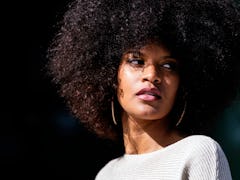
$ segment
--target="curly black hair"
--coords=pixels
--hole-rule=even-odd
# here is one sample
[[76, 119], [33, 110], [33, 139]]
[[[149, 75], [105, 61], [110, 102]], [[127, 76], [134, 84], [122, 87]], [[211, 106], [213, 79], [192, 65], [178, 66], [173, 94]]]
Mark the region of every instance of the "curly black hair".
[[121, 131], [120, 127], [113, 124], [111, 114], [111, 101], [116, 95], [118, 69], [123, 52], [130, 48], [140, 47], [150, 40], [159, 41], [181, 62], [180, 76], [181, 80], [181, 87], [186, 95], [187, 108], [185, 116], [179, 127], [182, 131], [190, 133], [200, 133], [206, 131], [206, 125], [212, 121], [234, 98], [239, 88], [240, 34], [240, 12], [238, 4], [231, 0], [187, 0], [183, 1], [175, 0], [77, 0], [72, 2], [59, 25], [59, 30], [50, 45], [48, 52], [49, 61], [47, 67], [54, 83], [58, 85], [60, 95], [65, 98], [73, 115], [79, 119], [88, 129], [101, 137], [113, 139], [117, 138]]

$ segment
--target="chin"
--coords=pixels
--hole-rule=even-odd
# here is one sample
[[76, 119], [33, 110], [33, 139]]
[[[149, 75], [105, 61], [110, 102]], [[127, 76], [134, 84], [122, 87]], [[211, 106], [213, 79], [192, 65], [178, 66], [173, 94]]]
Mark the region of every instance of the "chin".
[[155, 111], [148, 111], [144, 110], [146, 111], [141, 111], [141, 113], [137, 113], [136, 112], [135, 117], [139, 119], [152, 120], [157, 120], [162, 119], [167, 115], [164, 113], [160, 114], [158, 110], [157, 112]]

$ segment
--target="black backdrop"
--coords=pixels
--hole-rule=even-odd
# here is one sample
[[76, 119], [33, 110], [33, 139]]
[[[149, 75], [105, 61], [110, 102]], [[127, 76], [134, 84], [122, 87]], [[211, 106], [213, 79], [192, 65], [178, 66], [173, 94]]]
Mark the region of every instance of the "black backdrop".
[[[99, 169], [110, 159], [114, 157], [118, 154], [117, 147], [105, 141], [101, 141], [89, 133], [70, 116], [64, 104], [63, 100], [58, 97], [55, 87], [51, 84], [49, 78], [47, 78], [43, 69], [47, 61], [46, 56], [46, 50], [53, 35], [56, 30], [55, 24], [60, 20], [69, 0], [38, 0], [28, 1], [12, 1], [2, 4], [1, 19], [1, 72], [1, 106], [0, 110], [1, 114], [0, 129], [0, 180], [20, 178], [29, 179], [48, 179], [89, 180], [93, 179]], [[238, 166], [240, 161], [240, 109], [240, 104], [237, 100], [235, 105], [230, 108], [213, 130], [213, 135], [219, 142], [222, 146], [228, 158], [235, 178], [240, 177]]]
[[46, 56], [46, 50], [56, 30], [55, 25], [61, 18], [69, 1], [65, 0], [36, 0], [30, 1], [9, 2], [2, 4], [2, 19], [1, 23], [2, 35], [2, 56], [1, 60], [3, 63], [1, 71], [3, 81], [1, 81], [1, 102], [0, 141], [0, 180], [20, 178], [29, 179], [65, 179], [69, 180], [80, 179], [88, 180], [93, 179], [99, 169], [110, 159], [117, 155], [117, 148], [108, 142], [100, 140], [85, 130], [68, 112], [62, 99], [57, 95], [57, 91], [51, 83], [44, 70], [44, 67], [47, 61]]

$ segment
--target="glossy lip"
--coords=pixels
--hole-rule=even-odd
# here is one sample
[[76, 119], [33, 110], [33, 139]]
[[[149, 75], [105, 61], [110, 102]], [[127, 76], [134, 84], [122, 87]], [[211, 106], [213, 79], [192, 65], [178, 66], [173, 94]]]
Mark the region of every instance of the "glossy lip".
[[160, 91], [156, 88], [144, 88], [142, 89], [137, 93], [136, 94], [138, 97], [139, 98], [142, 100], [147, 101], [153, 101], [161, 99], [161, 95]]

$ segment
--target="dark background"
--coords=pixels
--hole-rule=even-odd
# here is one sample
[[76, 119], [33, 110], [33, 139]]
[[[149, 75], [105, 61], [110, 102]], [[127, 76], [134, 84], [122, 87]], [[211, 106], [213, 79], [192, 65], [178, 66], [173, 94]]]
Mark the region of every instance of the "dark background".
[[10, 2], [2, 5], [1, 37], [2, 51], [1, 61], [3, 64], [1, 67], [2, 78], [1, 85], [1, 98], [0, 145], [0, 179], [45, 179], [89, 180], [94, 178], [98, 170], [110, 159], [116, 156], [117, 148], [108, 142], [99, 139], [85, 130], [69, 113], [62, 99], [58, 96], [57, 91], [46, 74], [44, 67], [47, 61], [46, 56], [46, 50], [57, 28], [56, 25], [61, 18], [69, 1], [63, 0], [54, 0], [50, 1], [42, 0], [36, 0], [32, 1]]
[[[44, 70], [44, 66], [47, 61], [46, 54], [46, 50], [57, 28], [56, 25], [61, 18], [69, 1], [65, 0], [54, 0], [50, 1], [40, 0], [16, 2], [12, 1], [8, 3], [2, 4], [1, 19], [1, 40], [2, 48], [1, 61], [3, 65], [1, 67], [1, 100], [0, 143], [0, 180], [20, 178], [29, 179], [48, 179], [89, 180], [93, 179], [99, 169], [109, 160], [118, 154], [117, 147], [106, 141], [102, 141], [86, 131], [69, 113], [63, 101], [57, 94], [57, 90], [51, 83]], [[225, 152], [230, 164], [234, 180], [240, 179], [239, 165], [240, 163], [240, 101], [236, 100], [222, 115], [212, 131], [212, 135], [220, 144]]]

